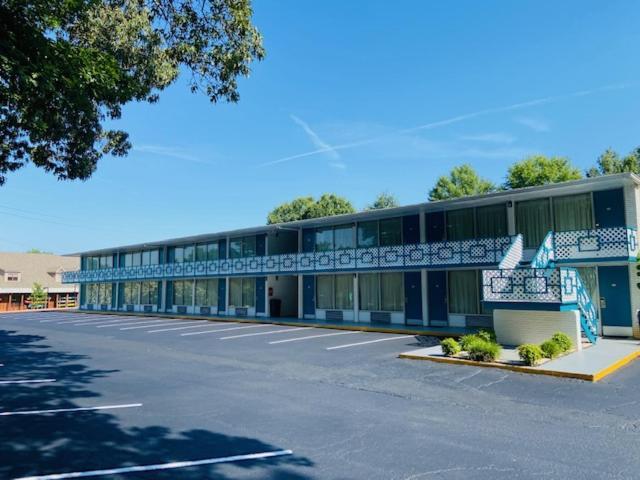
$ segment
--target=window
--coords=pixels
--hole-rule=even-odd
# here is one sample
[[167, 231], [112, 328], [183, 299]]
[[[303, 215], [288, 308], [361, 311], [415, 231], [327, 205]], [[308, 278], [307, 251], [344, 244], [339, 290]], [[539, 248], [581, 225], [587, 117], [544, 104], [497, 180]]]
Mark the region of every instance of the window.
[[142, 265], [155, 265], [159, 264], [159, 250], [148, 250], [142, 252]]
[[320, 275], [316, 277], [316, 300], [318, 309], [326, 309], [331, 310], [335, 309], [344, 310], [348, 310], [353, 309], [353, 278], [351, 274], [342, 274], [340, 275]]
[[478, 285], [477, 274], [475, 270], [458, 270], [448, 272], [449, 300], [449, 313], [456, 314], [478, 314]]
[[95, 270], [100, 269], [113, 268], [113, 256], [110, 254], [106, 255], [85, 257], [85, 268], [88, 270]]
[[141, 282], [141, 296], [140, 303], [144, 305], [153, 305], [158, 303], [158, 283], [153, 281], [149, 282]]
[[256, 236], [244, 236], [246, 237], [241, 237], [230, 239], [229, 244], [229, 254], [230, 258], [235, 258], [252, 257], [256, 256]]
[[333, 229], [329, 228], [330, 229], [316, 229], [316, 251], [321, 251], [319, 252], [334, 250], [333, 233]]
[[99, 295], [98, 284], [87, 284], [86, 293], [87, 291], [87, 304], [98, 304]]
[[316, 307], [319, 309], [333, 309], [333, 275], [320, 275], [316, 277]]
[[502, 204], [485, 206], [476, 208], [476, 236], [479, 238], [495, 238], [509, 235], [508, 234], [506, 204]]
[[183, 263], [184, 261], [184, 248], [182, 247], [174, 247], [173, 252], [173, 261], [176, 263]]
[[380, 220], [379, 227], [380, 246], [385, 246], [402, 245], [402, 220], [400, 216], [395, 218]]
[[21, 278], [21, 276], [20, 272], [5, 272], [5, 281], [8, 282], [19, 282]]
[[537, 248], [541, 243], [546, 235], [552, 228], [550, 205], [549, 199], [537, 199], [516, 203], [516, 226], [517, 232], [522, 234], [524, 238], [524, 248]]
[[218, 244], [216, 241], [215, 243], [203, 244], [196, 245], [196, 249], [195, 253], [196, 261], [210, 261], [219, 259], [218, 248]]
[[316, 251], [326, 251], [346, 249], [354, 248], [353, 228], [352, 224], [347, 226], [334, 227], [319, 229], [316, 230]]
[[560, 231], [585, 230], [592, 229], [593, 223], [591, 195], [590, 193], [575, 195], [552, 198], [553, 206], [555, 230]]
[[455, 210], [446, 212], [446, 236], [447, 240], [465, 240], [474, 238], [474, 211], [471, 207], [467, 209]]
[[403, 274], [399, 272], [392, 272], [388, 273], [359, 274], [359, 293], [360, 309], [367, 311], [404, 311]]
[[111, 304], [112, 298], [112, 284], [108, 283], [102, 283], [100, 284], [96, 284], [97, 290], [97, 304], [107, 304], [107, 305]]
[[189, 306], [193, 304], [193, 281], [173, 281], [173, 304], [183, 306]]
[[218, 306], [218, 279], [209, 279], [207, 280], [196, 280], [196, 295], [195, 304], [199, 306]]
[[378, 221], [370, 221], [368, 222], [362, 222], [358, 224], [357, 233], [357, 245], [359, 248], [376, 247], [378, 246]]
[[124, 304], [139, 304], [140, 292], [140, 283], [136, 282], [126, 282], [124, 285]]
[[231, 278], [229, 282], [229, 298], [230, 306], [239, 307], [255, 307], [255, 278]]
[[184, 262], [191, 262], [195, 261], [195, 250], [194, 246], [190, 245], [191, 246], [187, 246], [183, 247]]

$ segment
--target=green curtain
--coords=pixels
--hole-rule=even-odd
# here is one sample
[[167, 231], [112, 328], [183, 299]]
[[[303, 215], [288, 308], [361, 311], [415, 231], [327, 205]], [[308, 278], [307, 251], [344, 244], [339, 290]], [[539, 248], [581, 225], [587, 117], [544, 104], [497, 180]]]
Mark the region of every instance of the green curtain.
[[319, 309], [333, 309], [333, 275], [320, 275], [316, 277], [316, 307]]
[[516, 203], [516, 226], [517, 232], [522, 234], [524, 238], [524, 248], [538, 248], [546, 235], [552, 229], [549, 199], [538, 199], [526, 201]]
[[335, 250], [347, 249], [354, 248], [353, 228], [350, 224], [349, 226], [337, 227], [334, 230], [334, 246]]
[[403, 282], [403, 273], [394, 272], [392, 273], [384, 273], [380, 274], [380, 286], [381, 308], [384, 311], [403, 311], [404, 307]]
[[478, 288], [476, 276], [476, 271], [472, 270], [462, 270], [458, 271], [449, 271], [449, 312], [453, 314], [478, 314]]
[[231, 306], [239, 307], [243, 306], [242, 303], [242, 278], [231, 278], [229, 281], [229, 302]]
[[593, 228], [592, 205], [591, 198], [591, 194], [587, 193], [585, 194], [573, 195], [553, 198], [553, 204], [555, 227], [555, 231], [587, 230]]
[[353, 309], [353, 278], [351, 274], [346, 274], [342, 275], [335, 275], [334, 280], [334, 284], [335, 288], [334, 292], [335, 304], [335, 308], [346, 310]]
[[455, 210], [446, 212], [446, 222], [447, 240], [465, 240], [474, 238], [474, 213], [472, 208], [467, 209]]
[[209, 305], [207, 302], [207, 280], [196, 280], [196, 284], [195, 289], [196, 290], [195, 305], [202, 306]]
[[359, 309], [367, 311], [374, 311], [379, 310], [378, 285], [378, 274], [374, 273], [369, 274], [359, 274]]
[[249, 307], [255, 307], [255, 278], [242, 278], [242, 306]]
[[508, 235], [506, 206], [503, 202], [502, 204], [479, 207], [476, 210], [476, 223], [477, 237], [482, 238], [494, 238]]
[[218, 279], [208, 279], [207, 282], [207, 301], [206, 305], [213, 306], [218, 306]]

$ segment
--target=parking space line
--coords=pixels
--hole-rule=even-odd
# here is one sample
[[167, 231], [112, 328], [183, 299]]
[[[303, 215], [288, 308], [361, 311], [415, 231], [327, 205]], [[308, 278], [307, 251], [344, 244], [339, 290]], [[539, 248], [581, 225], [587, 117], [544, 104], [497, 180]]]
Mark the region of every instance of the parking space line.
[[216, 323], [204, 321], [199, 321], [202, 325], [196, 325], [181, 327], [153, 330], [148, 331], [147, 333], [151, 333], [173, 331], [189, 329], [210, 327], [208, 328], [230, 325], [234, 325], [238, 322], [224, 322]]
[[[172, 323], [166, 323], [162, 326], [166, 326], [185, 325], [192, 324], [195, 322], [202, 323], [202, 321], [193, 321], [191, 322], [183, 320], [178, 322]], [[136, 329], [151, 328], [155, 325], [145, 325], [143, 326], [139, 326], [129, 327], [121, 329], [122, 330], [131, 330]]]
[[142, 321], [138, 320], [133, 322], [130, 321], [126, 323], [117, 323], [100, 325], [95, 328], [119, 327], [135, 325], [139, 325], [148, 324], [149, 326], [153, 326], [153, 324], [158, 324], [166, 322], [166, 320], [148, 320]]
[[61, 413], [85, 411], [91, 411], [113, 409], [121, 409], [126, 408], [141, 407], [143, 403], [136, 403], [134, 404], [108, 405], [103, 406], [70, 408], [41, 410], [22, 411], [6, 412], [0, 412], [0, 416], [27, 415], [42, 414]]
[[79, 323], [74, 324], [74, 326], [83, 326], [88, 325], [95, 326], [100, 325], [115, 324], [125, 322], [129, 322], [132, 320], [128, 319], [124, 319], [114, 320], [112, 319], [107, 321], [103, 320], [98, 321], [94, 321]]
[[403, 339], [410, 338], [414, 338], [414, 335], [407, 335], [405, 336], [397, 336], [362, 342], [343, 345], [335, 346], [326, 348], [326, 350], [333, 350], [351, 347], [380, 342], [386, 341]]
[[210, 333], [215, 333], [227, 331], [238, 330], [252, 328], [261, 328], [274, 326], [271, 324], [260, 324], [254, 325], [244, 326], [214, 330], [210, 330], [195, 332], [184, 333], [180, 336], [187, 336], [203, 334]]
[[302, 330], [306, 330], [313, 327], [300, 327], [288, 329], [254, 333], [235, 335], [231, 336], [221, 337], [220, 340], [226, 340], [240, 338], [245, 337], [256, 336], [276, 334], [283, 333], [298, 331]]
[[360, 331], [348, 331], [344, 332], [338, 332], [334, 333], [322, 334], [300, 337], [290, 339], [280, 340], [269, 342], [269, 344], [275, 344], [292, 342], [318, 338], [324, 337], [328, 337], [340, 335], [358, 334], [363, 333]]
[[214, 458], [191, 461], [179, 461], [160, 464], [122, 467], [109, 469], [55, 474], [40, 475], [18, 478], [14, 480], [62, 480], [70, 478], [76, 478], [97, 476], [114, 475], [134, 472], [155, 471], [215, 464], [254, 460], [260, 460], [293, 454], [293, 450], [278, 450], [273, 451]]
[[61, 319], [58, 319], [58, 325], [59, 324], [71, 324], [84, 323], [99, 322], [103, 322], [108, 321], [104, 318], [95, 318], [91, 319], [85, 318], [77, 319], [77, 318], [73, 320], [70, 320], [67, 319], [63, 321], [59, 321]]
[[[164, 325], [168, 324], [166, 320], [159, 320], [161, 321], [149, 322], [140, 322], [137, 324], [133, 324], [136, 326], [131, 326], [124, 328], [120, 328], [120, 330], [127, 330], [143, 328], [150, 328], [160, 326], [164, 324]], [[117, 325], [120, 326], [124, 326], [122, 325]]]
[[57, 381], [54, 379], [35, 379], [33, 380], [4, 380], [0, 381], [0, 385], [17, 384], [43, 383], [49, 383]]

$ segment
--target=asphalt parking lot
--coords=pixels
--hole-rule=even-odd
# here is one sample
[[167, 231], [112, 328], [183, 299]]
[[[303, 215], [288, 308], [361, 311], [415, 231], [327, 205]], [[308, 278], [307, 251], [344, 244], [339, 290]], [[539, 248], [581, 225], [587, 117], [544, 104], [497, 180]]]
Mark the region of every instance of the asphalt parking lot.
[[[60, 312], [0, 314], [0, 478], [77, 478], [95, 470], [107, 470], [97, 478], [194, 479], [373, 479], [638, 478], [640, 469], [640, 362], [635, 363], [597, 384], [494, 370], [397, 359], [397, 355], [418, 345], [412, 336], [282, 326]], [[167, 470], [170, 462], [186, 462]]]

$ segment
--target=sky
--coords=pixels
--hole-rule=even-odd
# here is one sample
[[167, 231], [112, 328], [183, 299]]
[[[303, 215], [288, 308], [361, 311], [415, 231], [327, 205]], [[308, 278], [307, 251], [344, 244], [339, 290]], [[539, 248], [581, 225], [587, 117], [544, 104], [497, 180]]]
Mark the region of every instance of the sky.
[[64, 254], [92, 249], [261, 225], [272, 208], [298, 196], [332, 192], [346, 197], [361, 210], [381, 192], [393, 193], [402, 205], [425, 201], [436, 179], [458, 164], [471, 163], [482, 176], [500, 184], [509, 165], [533, 153], [566, 156], [582, 171], [595, 163], [599, 154], [610, 147], [623, 154], [640, 145], [640, 29], [640, 2], [634, 1], [427, 1], [255, 0], [253, 21], [263, 35], [267, 58], [253, 65], [251, 76], [240, 80], [240, 101], [236, 104], [211, 104], [205, 96], [190, 93], [183, 79], [163, 92], [159, 104], [132, 103], [124, 107], [122, 118], [114, 125], [129, 132], [134, 147], [127, 158], [103, 157], [94, 176], [86, 182], [62, 182], [31, 165], [10, 175], [0, 191], [0, 251], [22, 251], [33, 248]]

